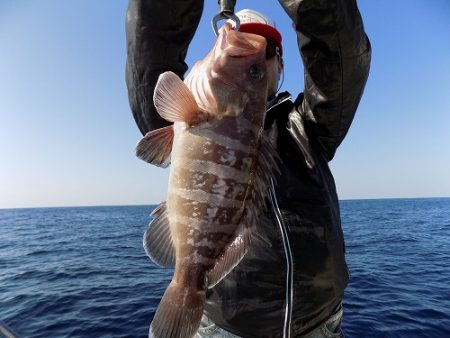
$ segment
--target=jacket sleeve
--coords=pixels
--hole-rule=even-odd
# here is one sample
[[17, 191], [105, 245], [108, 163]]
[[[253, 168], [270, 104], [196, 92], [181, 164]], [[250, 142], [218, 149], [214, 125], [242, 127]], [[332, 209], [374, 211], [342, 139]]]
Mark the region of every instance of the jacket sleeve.
[[296, 102], [297, 108], [304, 117], [305, 121], [305, 128], [308, 136], [316, 141], [324, 153], [327, 160], [331, 160], [337, 148], [344, 138], [352, 121], [361, 97], [368, 77], [371, 55], [370, 43], [365, 33], [361, 17], [355, 0], [279, 0], [286, 11], [293, 21], [297, 34], [299, 49], [303, 60], [305, 73], [304, 78], [305, 85], [304, 94], [300, 94]]
[[142, 134], [170, 124], [162, 119], [156, 111], [153, 102], [153, 91], [159, 75], [165, 71], [172, 71], [182, 78], [188, 67], [184, 62], [189, 44], [197, 28], [203, 9], [203, 0], [172, 0], [168, 1], [154, 0], [129, 0], [126, 16], [126, 46], [127, 50], [126, 73], [126, 81], [130, 106], [135, 120]]

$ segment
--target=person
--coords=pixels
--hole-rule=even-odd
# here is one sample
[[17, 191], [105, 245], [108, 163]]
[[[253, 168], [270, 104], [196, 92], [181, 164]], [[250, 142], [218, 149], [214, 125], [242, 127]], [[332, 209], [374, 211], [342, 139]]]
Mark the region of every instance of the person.
[[[274, 177], [270, 191], [269, 210], [257, 226], [257, 240], [253, 241], [243, 260], [218, 284], [207, 292], [207, 301], [198, 337], [342, 337], [343, 333], [341, 328], [343, 295], [350, 278], [345, 259], [345, 248], [335, 184], [329, 165], [349, 128], [362, 95], [369, 72], [371, 49], [355, 0], [279, 0], [293, 22], [304, 67], [304, 91], [293, 100], [288, 92], [277, 93], [278, 82], [283, 69], [281, 35], [272, 21], [257, 11], [244, 10], [235, 14], [242, 20], [240, 30], [262, 35], [268, 40], [267, 59], [270, 87], [267, 115], [264, 128], [273, 142], [282, 161], [281, 173]], [[160, 73], [170, 70], [182, 78], [187, 67], [184, 61], [189, 44], [196, 30], [203, 9], [203, 1], [193, 0], [129, 0], [126, 21], [127, 53], [126, 78], [131, 109], [139, 129], [143, 133], [165, 126], [166, 122], [156, 112], [152, 103], [153, 89]]]

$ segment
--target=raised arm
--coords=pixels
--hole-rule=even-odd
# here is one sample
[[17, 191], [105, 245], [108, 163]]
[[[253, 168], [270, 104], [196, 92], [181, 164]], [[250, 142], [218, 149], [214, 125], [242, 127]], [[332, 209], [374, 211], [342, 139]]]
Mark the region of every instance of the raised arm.
[[299, 112], [305, 116], [307, 134], [318, 142], [328, 160], [332, 159], [337, 148], [344, 138], [349, 128], [360, 100], [368, 76], [371, 56], [370, 42], [365, 33], [361, 17], [355, 0], [279, 0], [293, 21], [297, 33], [299, 49], [303, 60], [305, 72], [305, 83], [304, 96], [300, 95], [296, 102]]
[[203, 0], [129, 0], [128, 8], [126, 16], [126, 40], [127, 46], [126, 81], [131, 109], [136, 122], [142, 134], [167, 125], [167, 122], [160, 117], [153, 104], [153, 92], [158, 77], [162, 72], [171, 70], [182, 78], [188, 67], [184, 62], [189, 44], [197, 28], [203, 9]]

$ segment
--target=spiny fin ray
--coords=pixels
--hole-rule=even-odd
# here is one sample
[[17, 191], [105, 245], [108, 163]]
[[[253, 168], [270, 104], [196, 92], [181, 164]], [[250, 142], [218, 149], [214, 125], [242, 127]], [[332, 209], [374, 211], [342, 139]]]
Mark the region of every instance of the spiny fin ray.
[[268, 190], [270, 186], [270, 179], [275, 176], [276, 173], [280, 174], [279, 164], [281, 161], [274, 147], [267, 136], [263, 134], [260, 141], [260, 145], [254, 176], [252, 187], [251, 196], [247, 209], [252, 210], [255, 215], [267, 210], [266, 198], [268, 197]]
[[236, 231], [235, 236], [231, 243], [225, 250], [212, 269], [207, 274], [207, 278], [208, 288], [212, 288], [224, 278], [234, 267], [238, 265], [248, 250], [252, 236], [255, 230], [258, 219], [258, 215], [263, 211], [267, 209], [266, 200], [270, 184], [270, 180], [279, 169], [278, 163], [280, 160], [272, 144], [266, 136], [262, 135], [260, 141], [260, 146], [251, 185], [250, 198], [246, 201], [246, 205], [241, 224]]

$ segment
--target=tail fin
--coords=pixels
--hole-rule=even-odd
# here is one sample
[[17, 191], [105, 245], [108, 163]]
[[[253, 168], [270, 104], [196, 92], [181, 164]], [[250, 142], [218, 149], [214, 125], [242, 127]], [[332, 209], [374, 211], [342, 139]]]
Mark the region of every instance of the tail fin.
[[166, 290], [153, 319], [149, 331], [149, 338], [191, 338], [195, 335], [199, 327], [205, 302], [205, 290], [196, 290], [176, 282], [172, 281]]

